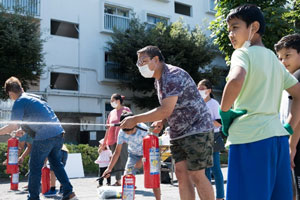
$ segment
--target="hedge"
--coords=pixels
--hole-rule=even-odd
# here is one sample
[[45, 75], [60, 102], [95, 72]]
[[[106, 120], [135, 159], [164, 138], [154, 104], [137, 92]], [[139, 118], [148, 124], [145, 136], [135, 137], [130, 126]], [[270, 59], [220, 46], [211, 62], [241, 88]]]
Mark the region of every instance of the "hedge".
[[[71, 144], [66, 144], [67, 148], [69, 149], [69, 153], [81, 153], [83, 162], [83, 166], [85, 175], [97, 175], [98, 171], [98, 165], [94, 163], [98, 156], [97, 147], [92, 147], [86, 144], [81, 144], [77, 145]], [[10, 176], [9, 175], [5, 173], [6, 170], [6, 166], [3, 166], [2, 163], [6, 158], [5, 154], [7, 151], [7, 144], [5, 143], [0, 143], [0, 178], [7, 178]], [[28, 171], [28, 166], [29, 156], [28, 156], [24, 159], [24, 163], [20, 166], [20, 177], [22, 178]]]

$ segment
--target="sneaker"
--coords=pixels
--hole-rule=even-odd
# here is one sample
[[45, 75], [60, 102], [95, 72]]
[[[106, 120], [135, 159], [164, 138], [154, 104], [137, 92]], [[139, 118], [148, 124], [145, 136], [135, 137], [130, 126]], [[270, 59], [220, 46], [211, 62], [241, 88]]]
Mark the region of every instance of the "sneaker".
[[50, 190], [42, 195], [46, 196], [44, 197], [47, 197], [56, 196], [57, 190]]
[[62, 200], [78, 200], [78, 199], [73, 191], [69, 196], [63, 197]]

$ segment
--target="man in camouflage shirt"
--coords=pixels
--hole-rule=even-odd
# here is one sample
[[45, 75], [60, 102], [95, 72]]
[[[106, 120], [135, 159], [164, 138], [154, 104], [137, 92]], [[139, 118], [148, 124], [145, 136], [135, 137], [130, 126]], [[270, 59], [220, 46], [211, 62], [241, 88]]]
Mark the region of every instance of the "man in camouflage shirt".
[[214, 200], [214, 194], [213, 189], [205, 174], [205, 168], [213, 166], [212, 155], [213, 151], [212, 147], [213, 139], [213, 133], [212, 135], [213, 125], [209, 111], [204, 101], [201, 97], [198, 91], [195, 83], [188, 73], [181, 68], [170, 65], [164, 63], [164, 58], [157, 46], [147, 46], [137, 52], [138, 56], [137, 66], [142, 76], [146, 78], [155, 78], [155, 86], [159, 100], [160, 106], [148, 112], [126, 118], [121, 123], [121, 128], [133, 128], [137, 123], [146, 122], [154, 122], [153, 124], [159, 131], [163, 128], [163, 123], [167, 121], [170, 127], [171, 148], [171, 152], [175, 161], [175, 171], [179, 184], [179, 188], [180, 198], [190, 200], [195, 199], [194, 184], [196, 186], [200, 199], [210, 200]]

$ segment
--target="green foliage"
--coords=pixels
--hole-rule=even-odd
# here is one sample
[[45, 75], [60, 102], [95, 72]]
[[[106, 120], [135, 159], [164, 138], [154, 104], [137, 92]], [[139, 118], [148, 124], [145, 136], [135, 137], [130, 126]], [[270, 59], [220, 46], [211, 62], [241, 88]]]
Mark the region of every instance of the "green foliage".
[[210, 23], [210, 29], [213, 31], [212, 35], [214, 39], [214, 43], [218, 46], [221, 52], [224, 53], [226, 61], [230, 61], [230, 57], [234, 50], [231, 45], [228, 35], [226, 20], [226, 16], [229, 14], [230, 10], [243, 4], [249, 3], [254, 4], [260, 7], [264, 15], [266, 23], [266, 29], [265, 33], [263, 37], [263, 42], [266, 47], [273, 50], [275, 43], [282, 37], [293, 32], [294, 32], [293, 23], [292, 21], [288, 19], [286, 15], [292, 10], [287, 4], [287, 0], [267, 0], [263, 1], [259, 0], [251, 0], [253, 1], [245, 0], [244, 1], [238, 0], [223, 0], [217, 2], [217, 8], [216, 19]]
[[300, 32], [300, 0], [291, 0], [289, 1], [290, 3], [291, 11], [287, 13], [286, 13], [285, 17], [293, 24], [295, 28], [295, 32]]
[[[2, 8], [0, 8], [0, 75], [1, 73], [0, 81], [0, 85], [3, 86], [6, 79], [12, 76], [15, 76], [21, 80], [24, 89], [27, 89], [30, 84], [35, 85], [35, 81], [37, 81], [42, 73], [42, 69], [44, 65], [43, 61], [42, 46], [43, 41], [40, 36], [39, 21], [28, 15], [22, 15], [18, 12], [14, 13], [8, 13]], [[0, 98], [4, 98], [5, 95], [1, 89], [0, 94]]]
[[136, 105], [141, 108], [152, 108], [158, 105], [156, 94], [153, 83], [153, 79], [146, 79], [141, 76], [136, 66], [137, 56], [136, 52], [140, 49], [148, 45], [154, 45], [159, 47], [168, 63], [182, 68], [188, 72], [197, 83], [203, 77], [199, 71], [199, 68], [203, 68], [211, 63], [217, 54], [217, 50], [198, 27], [190, 31], [186, 25], [181, 21], [168, 25], [160, 23], [153, 28], [149, 28], [146, 24], [140, 23], [138, 19], [133, 18], [130, 23], [129, 29], [122, 31], [114, 30], [112, 37], [112, 41], [108, 42], [109, 50], [111, 56], [114, 61], [120, 64], [123, 73], [130, 73], [129, 81], [124, 82], [122, 86], [130, 89], [134, 92], [139, 92], [134, 98], [133, 100]]
[[[98, 172], [98, 165], [93, 162], [97, 159], [98, 155], [97, 147], [92, 147], [86, 144], [72, 145], [74, 144], [66, 144], [67, 148], [69, 149], [69, 153], [81, 153], [83, 164], [84, 171], [85, 175], [87, 175], [91, 174], [96, 175]], [[7, 151], [7, 143], [0, 143], [0, 178], [7, 178], [10, 176], [9, 175], [5, 173], [6, 169], [6, 166], [2, 165], [3, 161], [6, 160], [6, 156], [4, 156]], [[20, 177], [24, 177], [24, 176], [28, 171], [29, 165], [28, 167], [29, 156], [27, 156], [24, 160], [23, 164], [20, 167]]]
[[10, 176], [5, 173], [6, 171], [6, 166], [1, 164], [6, 160], [5, 152], [6, 154], [7, 150], [7, 144], [5, 143], [0, 143], [0, 178], [7, 178]]

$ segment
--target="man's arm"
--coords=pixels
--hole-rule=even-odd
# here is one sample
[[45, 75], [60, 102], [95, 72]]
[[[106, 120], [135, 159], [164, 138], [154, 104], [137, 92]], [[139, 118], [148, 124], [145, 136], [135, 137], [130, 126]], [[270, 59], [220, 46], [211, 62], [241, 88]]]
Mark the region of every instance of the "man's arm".
[[300, 83], [298, 83], [293, 86], [287, 89], [287, 91], [293, 98], [293, 100], [291, 106], [291, 111], [286, 122], [290, 124], [294, 131], [300, 120], [300, 111], [299, 113], [300, 107]]
[[290, 144], [290, 151], [291, 167], [293, 167], [295, 166], [294, 162], [294, 158], [296, 153], [296, 148], [299, 141], [300, 135], [300, 111], [299, 113], [300, 105], [300, 83], [297, 83], [297, 84], [287, 89], [287, 91], [293, 98], [293, 100], [291, 106], [291, 111], [288, 117], [287, 121], [290, 125], [294, 131], [294, 134], [290, 136], [289, 142]]
[[125, 118], [121, 123], [121, 129], [128, 128], [133, 128], [137, 123], [146, 122], [152, 122], [166, 119], [168, 117], [172, 114], [176, 104], [178, 97], [176, 96], [170, 96], [172, 97], [168, 97], [162, 100], [162, 102], [161, 106], [149, 111], [148, 112], [137, 115], [130, 117]]
[[231, 107], [238, 96], [239, 95], [245, 79], [246, 74], [246, 70], [244, 68], [240, 67], [234, 67], [230, 73], [228, 78], [229, 78], [226, 84], [224, 89], [220, 107], [222, 111], [228, 111]]
[[18, 129], [19, 129], [19, 125], [17, 124], [10, 124], [1, 128], [0, 129], [0, 135], [3, 135], [8, 134]]

